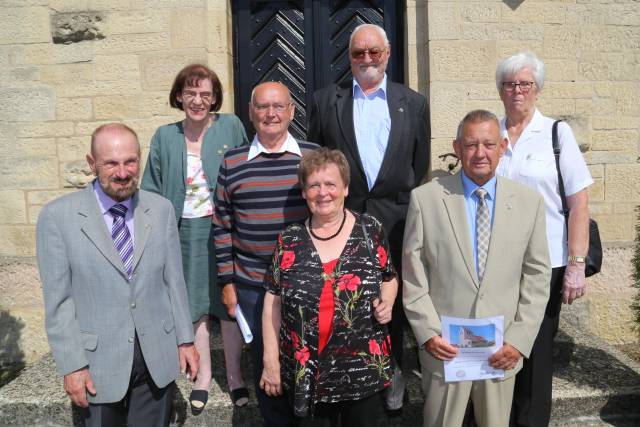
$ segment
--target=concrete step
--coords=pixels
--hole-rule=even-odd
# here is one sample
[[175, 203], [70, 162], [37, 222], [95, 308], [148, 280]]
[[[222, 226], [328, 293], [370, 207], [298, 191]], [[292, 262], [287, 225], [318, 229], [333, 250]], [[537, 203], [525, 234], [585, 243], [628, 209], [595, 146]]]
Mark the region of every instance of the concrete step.
[[[640, 365], [601, 340], [584, 332], [570, 316], [564, 316], [561, 325], [561, 330], [557, 338], [554, 373], [552, 425], [558, 427], [581, 426], [614, 426], [623, 427], [640, 425]], [[39, 361], [23, 370], [19, 376], [0, 390], [0, 425], [69, 426], [81, 419], [81, 413], [72, 408], [63, 390], [62, 379], [57, 375], [51, 355], [47, 355]], [[245, 408], [236, 408], [231, 404], [226, 383], [222, 347], [216, 325], [212, 334], [213, 379], [209, 402], [204, 412], [196, 418], [190, 414], [187, 401], [190, 389], [184, 378], [178, 381], [179, 390], [176, 395], [173, 425], [196, 426], [255, 426], [261, 423], [253, 386], [248, 384], [252, 398]], [[385, 426], [422, 426], [422, 407], [423, 397], [417, 372], [416, 352], [408, 351], [404, 364], [408, 382], [408, 402], [400, 415], [391, 417], [386, 414], [380, 423]], [[243, 355], [243, 370], [246, 374], [245, 380], [250, 383], [249, 355], [247, 351]], [[407, 346], [415, 349], [415, 342], [412, 337], [407, 337]]]

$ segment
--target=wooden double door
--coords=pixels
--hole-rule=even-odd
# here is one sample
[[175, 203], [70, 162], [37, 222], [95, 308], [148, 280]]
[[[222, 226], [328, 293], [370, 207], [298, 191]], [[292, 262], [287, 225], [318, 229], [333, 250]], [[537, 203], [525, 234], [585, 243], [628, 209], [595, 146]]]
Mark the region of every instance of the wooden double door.
[[294, 137], [305, 139], [307, 126], [306, 102], [314, 91], [334, 82], [340, 82], [351, 79], [348, 52], [349, 37], [354, 28], [363, 23], [371, 23], [383, 26], [393, 48], [387, 71], [389, 79], [403, 83], [403, 44], [404, 1], [382, 0], [299, 0], [283, 1], [233, 0], [234, 61], [236, 113], [244, 123], [250, 139], [254, 133], [248, 115], [248, 105], [253, 86], [265, 81], [279, 81], [289, 86], [296, 109], [295, 117], [289, 129]]

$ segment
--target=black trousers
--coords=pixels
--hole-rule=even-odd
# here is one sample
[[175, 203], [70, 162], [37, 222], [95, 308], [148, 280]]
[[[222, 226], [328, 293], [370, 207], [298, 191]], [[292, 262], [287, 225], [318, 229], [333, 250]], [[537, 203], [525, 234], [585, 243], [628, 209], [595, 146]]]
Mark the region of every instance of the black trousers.
[[562, 304], [562, 289], [565, 267], [552, 268], [552, 274], [550, 286], [551, 293], [540, 329], [535, 341], [529, 358], [524, 358], [523, 367], [516, 377], [510, 424], [512, 426], [548, 426], [550, 420], [552, 397], [553, 351], [553, 340], [558, 331], [559, 317]]
[[391, 343], [391, 353], [397, 366], [401, 368], [404, 355], [404, 329], [409, 326], [403, 306], [402, 297], [403, 292], [402, 287], [403, 284], [401, 275], [402, 269], [401, 256], [402, 246], [391, 248], [392, 261], [397, 272], [398, 288], [397, 295], [392, 308], [392, 319], [387, 325]]
[[296, 418], [296, 426], [301, 427], [374, 427], [379, 425], [381, 415], [380, 410], [382, 403], [380, 393], [377, 393], [364, 399], [347, 401], [335, 403], [319, 403], [316, 405], [313, 417]]
[[170, 417], [175, 386], [174, 382], [163, 388], [158, 388], [153, 381], [149, 373], [141, 351], [137, 335], [134, 342], [134, 353], [131, 377], [127, 393], [121, 401], [112, 403], [96, 404], [89, 404], [88, 415], [84, 422], [87, 427], [105, 427], [128, 426], [135, 427], [142, 426], [147, 427], [169, 426]]
[[236, 286], [238, 302], [249, 325], [253, 335], [253, 339], [250, 346], [252, 365], [252, 372], [254, 380], [255, 391], [263, 421], [264, 427], [283, 427], [292, 426], [294, 422], [293, 413], [288, 399], [286, 395], [271, 397], [266, 394], [259, 386], [263, 368], [262, 312], [265, 290], [261, 288], [244, 286]]

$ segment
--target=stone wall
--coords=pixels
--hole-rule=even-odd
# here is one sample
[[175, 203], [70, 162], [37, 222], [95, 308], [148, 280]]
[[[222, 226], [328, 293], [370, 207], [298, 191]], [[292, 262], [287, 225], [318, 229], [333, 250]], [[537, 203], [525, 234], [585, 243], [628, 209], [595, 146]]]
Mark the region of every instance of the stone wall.
[[146, 0], [5, 0], [0, 7], [0, 99], [5, 100], [0, 106], [0, 197], [3, 201], [0, 211], [0, 256], [34, 256], [34, 228], [40, 208], [48, 201], [91, 180], [85, 160], [90, 134], [100, 124], [111, 121], [123, 121], [136, 130], [145, 149], [156, 127], [178, 119], [183, 114], [168, 106], [168, 92], [176, 72], [188, 63], [201, 62], [210, 65], [219, 75], [225, 91], [224, 111], [233, 111], [233, 99], [230, 4], [223, 0], [156, 1]]
[[537, 105], [545, 115], [566, 119], [572, 127], [580, 144], [595, 181], [589, 192], [591, 212], [600, 224], [603, 239], [608, 243], [628, 243], [633, 240], [635, 219], [633, 210], [640, 202], [640, 165], [638, 159], [640, 120], [640, 8], [637, 1], [577, 0], [550, 1], [536, 0], [506, 0], [502, 1], [431, 1], [414, 3], [426, 3], [428, 26], [428, 45], [434, 157], [434, 170], [445, 166], [434, 156], [449, 151], [457, 123], [468, 110], [486, 107], [502, 117], [503, 108], [494, 83], [495, 68], [499, 59], [522, 50], [529, 50], [537, 54], [547, 65], [547, 79]]
[[[168, 90], [175, 73], [188, 62], [208, 63], [219, 75], [225, 89], [223, 111], [233, 112], [233, 79], [231, 7], [229, 0], [4, 0], [0, 5], [0, 98], [0, 109], [0, 257], [27, 257], [22, 267], [14, 258], [0, 267], [0, 331], [17, 330], [24, 360], [31, 361], [45, 350], [40, 291], [33, 262], [35, 225], [40, 208], [47, 202], [91, 180], [84, 159], [92, 130], [108, 121], [124, 121], [138, 132], [145, 151], [156, 127], [180, 118], [182, 114], [168, 107]], [[405, 46], [393, 46], [405, 51], [407, 84], [430, 98], [434, 175], [445, 173], [447, 164], [436, 157], [449, 151], [458, 120], [471, 108], [488, 108], [503, 115], [493, 76], [498, 59], [522, 49], [534, 50], [548, 65], [548, 79], [538, 104], [545, 114], [567, 119], [575, 131], [596, 182], [590, 191], [590, 210], [599, 221], [608, 249], [604, 274], [591, 280], [588, 309], [594, 331], [613, 342], [628, 342], [635, 339], [629, 328], [631, 315], [627, 305], [632, 291], [628, 275], [629, 245], [633, 238], [634, 206], [640, 204], [640, 167], [638, 160], [640, 121], [640, 8], [634, 0], [539, 0], [469, 1], [407, 0]]]
[[103, 122], [124, 121], [138, 132], [145, 158], [151, 136], [157, 127], [180, 118], [184, 114], [170, 108], [167, 96], [176, 72], [190, 62], [206, 63], [219, 74], [224, 90], [223, 112], [233, 112], [231, 4], [224, 0], [4, 0], [0, 3], [0, 100], [0, 179], [0, 331], [0, 365], [30, 363], [48, 350], [43, 327], [42, 297], [36, 268], [32, 258], [35, 253], [35, 226], [39, 210], [47, 202], [88, 182], [91, 178], [85, 159], [92, 131]]
[[[634, 207], [640, 204], [640, 166], [638, 158], [640, 119], [640, 4], [633, 0], [588, 0], [420, 1], [407, 2], [419, 13], [425, 13], [428, 31], [425, 42], [425, 27], [417, 25], [414, 31], [424, 45], [425, 56], [418, 53], [419, 58], [429, 58], [428, 74], [431, 115], [434, 176], [445, 172], [449, 162], [443, 162], [436, 156], [449, 152], [458, 121], [470, 110], [478, 108], [490, 109], [500, 117], [505, 114], [495, 86], [494, 74], [498, 60], [521, 50], [531, 50], [547, 64], [547, 79], [537, 105], [545, 115], [565, 119], [573, 128], [595, 182], [589, 190], [590, 213], [598, 220], [603, 240], [610, 248], [605, 254], [603, 273], [590, 279], [586, 306], [592, 330], [602, 337], [617, 343], [635, 341], [629, 306], [634, 290], [631, 286], [630, 263], [636, 218]], [[419, 67], [409, 60], [411, 74], [419, 74]]]

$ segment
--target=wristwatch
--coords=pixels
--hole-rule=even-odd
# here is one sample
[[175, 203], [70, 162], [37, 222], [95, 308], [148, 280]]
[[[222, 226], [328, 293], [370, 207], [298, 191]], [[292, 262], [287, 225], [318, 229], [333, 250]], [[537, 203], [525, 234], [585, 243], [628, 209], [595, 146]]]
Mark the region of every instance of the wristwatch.
[[570, 256], [572, 255], [568, 256], [568, 262], [586, 263], [586, 257], [584, 256]]

